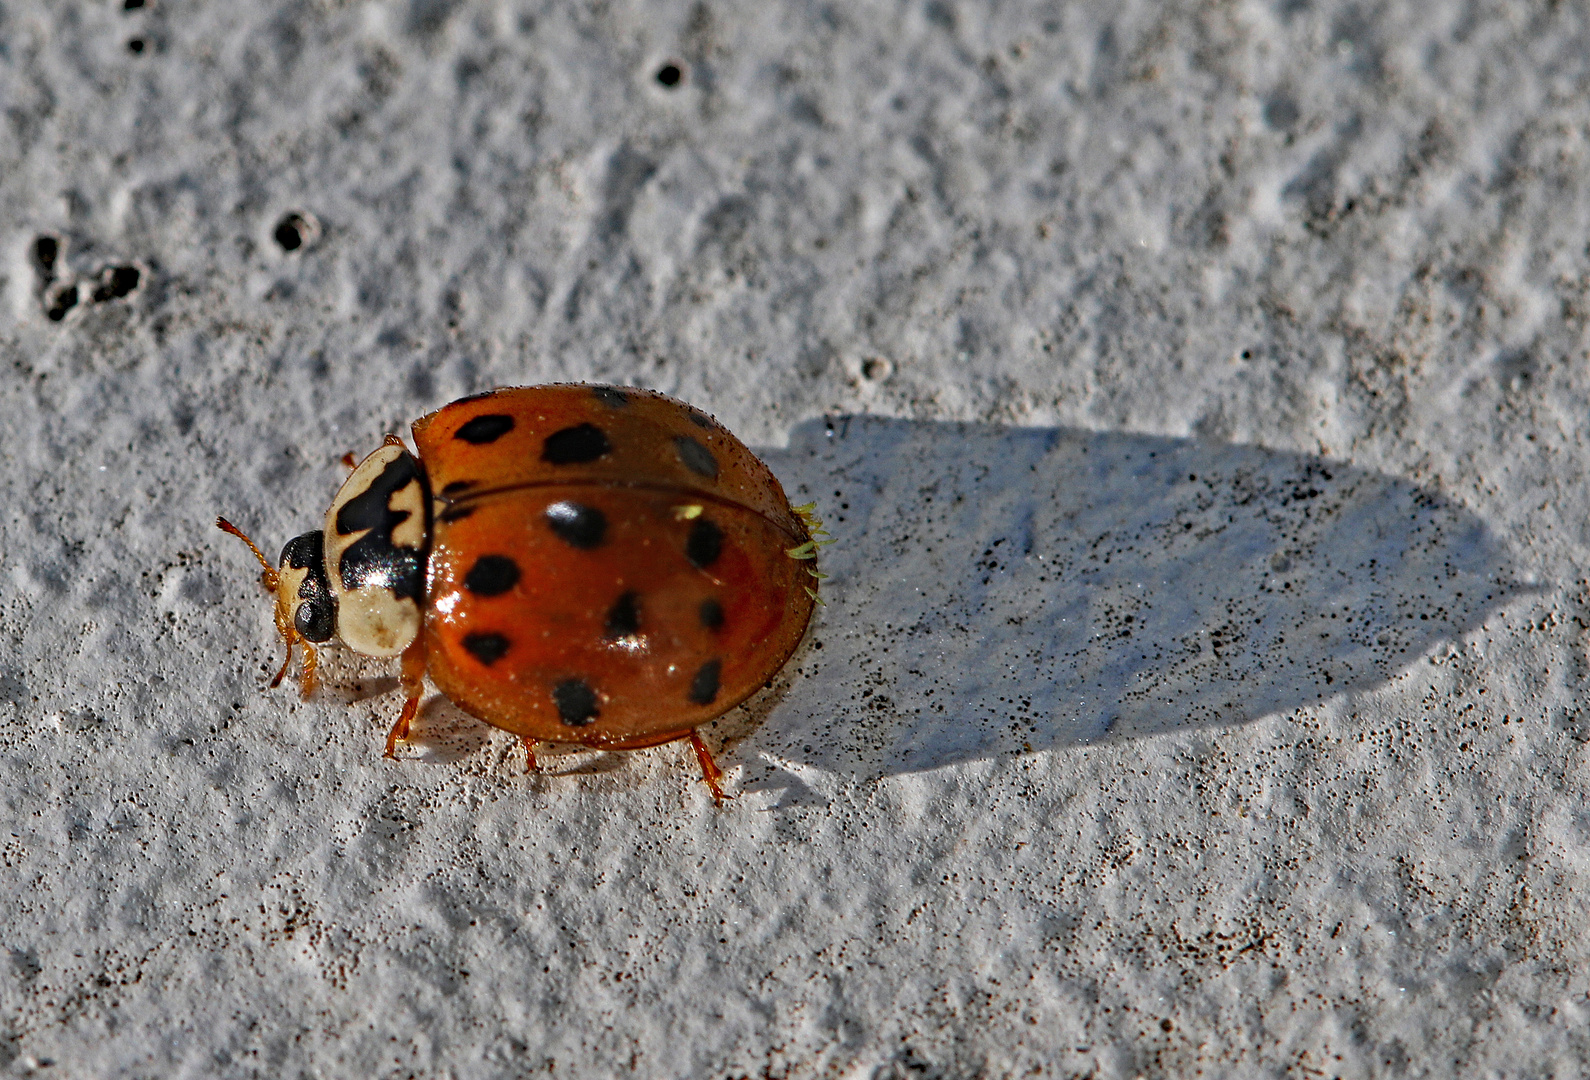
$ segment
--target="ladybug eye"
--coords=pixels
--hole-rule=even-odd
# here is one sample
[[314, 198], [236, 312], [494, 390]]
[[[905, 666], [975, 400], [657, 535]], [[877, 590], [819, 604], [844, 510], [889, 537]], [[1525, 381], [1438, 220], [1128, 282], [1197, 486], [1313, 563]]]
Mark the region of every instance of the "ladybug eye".
[[299, 604], [294, 614], [294, 624], [299, 634], [308, 641], [314, 643], [321, 643], [330, 639], [334, 630], [334, 616], [332, 607], [328, 602], [308, 600]]

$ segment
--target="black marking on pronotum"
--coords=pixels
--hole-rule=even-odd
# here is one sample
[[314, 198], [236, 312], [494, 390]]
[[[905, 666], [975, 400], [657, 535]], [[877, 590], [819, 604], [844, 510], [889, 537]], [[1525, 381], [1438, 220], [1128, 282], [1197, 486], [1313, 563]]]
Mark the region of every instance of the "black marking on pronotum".
[[313, 644], [329, 641], [335, 631], [337, 602], [331, 592], [324, 559], [324, 537], [319, 529], [294, 537], [284, 547], [277, 565], [307, 572], [297, 591], [300, 602], [294, 610], [294, 627], [302, 637]]
[[580, 678], [569, 678], [558, 683], [552, 690], [552, 699], [563, 723], [570, 726], [583, 726], [599, 715], [597, 696], [588, 683]]
[[722, 530], [716, 523], [704, 517], [696, 518], [691, 528], [686, 544], [685, 553], [690, 562], [697, 568], [706, 569], [716, 562], [721, 554], [724, 537]]
[[503, 555], [488, 554], [477, 559], [465, 577], [464, 584], [469, 591], [479, 596], [492, 597], [508, 592], [519, 580], [522, 573], [513, 559]]
[[630, 591], [622, 594], [609, 610], [606, 617], [604, 631], [607, 640], [617, 640], [637, 634], [640, 629], [639, 597], [637, 593]]
[[463, 647], [483, 664], [489, 666], [506, 654], [510, 645], [509, 638], [499, 633], [489, 632], [477, 633], [466, 634], [462, 640]]
[[313, 530], [293, 538], [284, 545], [278, 562], [279, 566], [294, 569], [303, 569], [310, 568], [318, 564], [323, 567], [324, 538], [321, 530]]
[[[346, 536], [364, 530], [369, 530], [343, 552], [339, 567], [344, 589], [349, 591], [368, 586], [387, 587], [396, 597], [420, 600], [423, 596], [426, 556], [425, 547], [413, 548], [396, 546], [392, 540], [393, 531], [410, 517], [410, 510], [394, 510], [390, 505], [391, 496], [410, 484], [420, 484], [419, 506], [426, 507], [429, 503], [424, 476], [412, 455], [404, 452], [388, 464], [369, 486], [342, 506], [337, 513], [335, 527], [339, 535]], [[430, 530], [426, 522], [423, 534], [428, 540]]]
[[448, 483], [441, 490], [440, 494], [445, 498], [450, 498], [462, 494], [474, 485], [474, 481], [468, 480], [456, 480]]
[[611, 445], [602, 430], [591, 424], [586, 423], [559, 430], [546, 438], [541, 456], [543, 461], [556, 465], [583, 464], [596, 460], [611, 451]]
[[485, 414], [474, 417], [459, 428], [454, 434], [454, 438], [478, 445], [492, 443], [513, 429], [515, 425], [513, 416], [502, 414]]
[[589, 550], [600, 546], [604, 539], [607, 522], [605, 516], [599, 509], [567, 501], [559, 501], [546, 508], [544, 516], [553, 532], [572, 547], [583, 550]]
[[700, 705], [709, 705], [716, 699], [719, 689], [721, 670], [721, 659], [715, 658], [704, 663], [692, 679], [688, 698], [692, 703]]
[[721, 605], [718, 600], [710, 598], [701, 602], [698, 609], [698, 614], [702, 627], [715, 632], [721, 629], [724, 623], [724, 613]]
[[619, 388], [610, 386], [595, 386], [591, 387], [593, 394], [602, 404], [611, 408], [622, 408], [628, 406], [630, 402], [629, 395]]
[[709, 449], [699, 441], [689, 436], [674, 436], [675, 448], [680, 459], [686, 467], [697, 474], [710, 479], [716, 479], [719, 471], [718, 462]]

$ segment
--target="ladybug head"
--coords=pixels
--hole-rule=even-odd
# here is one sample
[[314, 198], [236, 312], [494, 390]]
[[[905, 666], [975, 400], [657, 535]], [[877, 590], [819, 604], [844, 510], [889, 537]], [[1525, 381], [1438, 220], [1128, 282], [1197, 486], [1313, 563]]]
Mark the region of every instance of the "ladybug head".
[[284, 546], [279, 560], [277, 572], [276, 600], [279, 613], [288, 614], [298, 635], [308, 642], [318, 644], [329, 640], [337, 628], [337, 603], [331, 592], [325, 566], [323, 534], [319, 529], [296, 536]]
[[315, 655], [313, 645], [329, 641], [336, 631], [337, 603], [330, 589], [325, 567], [323, 534], [318, 530], [307, 532], [290, 540], [284, 547], [277, 566], [273, 568], [253, 541], [224, 518], [217, 518], [217, 527], [243, 540], [263, 567], [261, 582], [275, 595], [275, 623], [287, 646], [287, 658], [270, 684], [274, 687], [281, 682], [291, 661], [293, 646], [302, 640], [305, 648], [305, 662], [301, 683], [306, 696], [314, 687]]

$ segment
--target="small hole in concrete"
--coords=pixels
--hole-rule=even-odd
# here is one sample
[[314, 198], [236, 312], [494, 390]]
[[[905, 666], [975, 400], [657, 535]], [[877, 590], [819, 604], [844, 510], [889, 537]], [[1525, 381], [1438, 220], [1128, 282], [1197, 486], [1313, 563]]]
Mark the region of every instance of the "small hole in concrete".
[[79, 298], [77, 286], [73, 284], [60, 289], [46, 297], [46, 315], [52, 321], [59, 322], [63, 320], [71, 309], [76, 306]]
[[870, 382], [880, 382], [886, 380], [893, 372], [893, 363], [885, 358], [867, 358], [862, 364], [861, 371], [862, 377]]
[[1265, 104], [1263, 111], [1264, 120], [1272, 128], [1279, 130], [1286, 130], [1291, 128], [1300, 120], [1301, 112], [1299, 105], [1291, 98], [1283, 94], [1277, 94], [1269, 99]]
[[299, 212], [289, 212], [280, 219], [273, 231], [273, 236], [277, 244], [286, 252], [293, 252], [308, 246], [318, 237], [320, 229], [318, 223], [312, 216]]
[[671, 89], [677, 86], [682, 82], [684, 75], [680, 66], [672, 62], [667, 62], [658, 69], [655, 77], [658, 83], [664, 87]]
[[302, 246], [302, 233], [296, 220], [296, 215], [290, 215], [279, 222], [275, 230], [274, 236], [277, 242], [284, 250], [291, 251], [296, 250]]
[[93, 302], [102, 302], [126, 297], [136, 289], [141, 279], [141, 273], [137, 267], [129, 265], [107, 267], [101, 270], [98, 276], [98, 283], [92, 295]]
[[60, 250], [60, 243], [57, 237], [43, 235], [35, 239], [33, 252], [35, 260], [41, 272], [48, 278], [53, 276], [54, 269]]
[[129, 51], [135, 54], [141, 54], [145, 48], [145, 41], [141, 38], [133, 38], [126, 43]]
[[143, 8], [145, 5], [145, 0], [124, 0], [123, 5], [123, 10], [134, 10]]

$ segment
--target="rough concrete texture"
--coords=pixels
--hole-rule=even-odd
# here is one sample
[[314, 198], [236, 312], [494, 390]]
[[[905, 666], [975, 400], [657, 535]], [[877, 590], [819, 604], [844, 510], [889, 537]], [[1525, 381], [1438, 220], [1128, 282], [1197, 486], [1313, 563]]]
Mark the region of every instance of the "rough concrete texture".
[[[0, 1061], [11, 1076], [448, 1077], [1562, 1076], [1590, 1071], [1590, 814], [1585, 473], [1590, 303], [1590, 33], [1582, 4], [775, 2], [6, 0], [0, 8], [0, 319], [3, 888]], [[400, 763], [379, 755], [400, 698], [391, 666], [333, 654], [320, 697], [261, 692], [280, 655], [251, 558], [210, 523], [224, 512], [272, 548], [317, 521], [354, 453], [453, 397], [498, 385], [560, 380], [651, 385], [714, 411], [832, 524], [827, 601], [807, 649], [768, 695], [711, 730], [737, 798], [715, 808], [684, 749], [549, 755], [546, 775], [524, 776], [513, 740], [434, 700]]]

